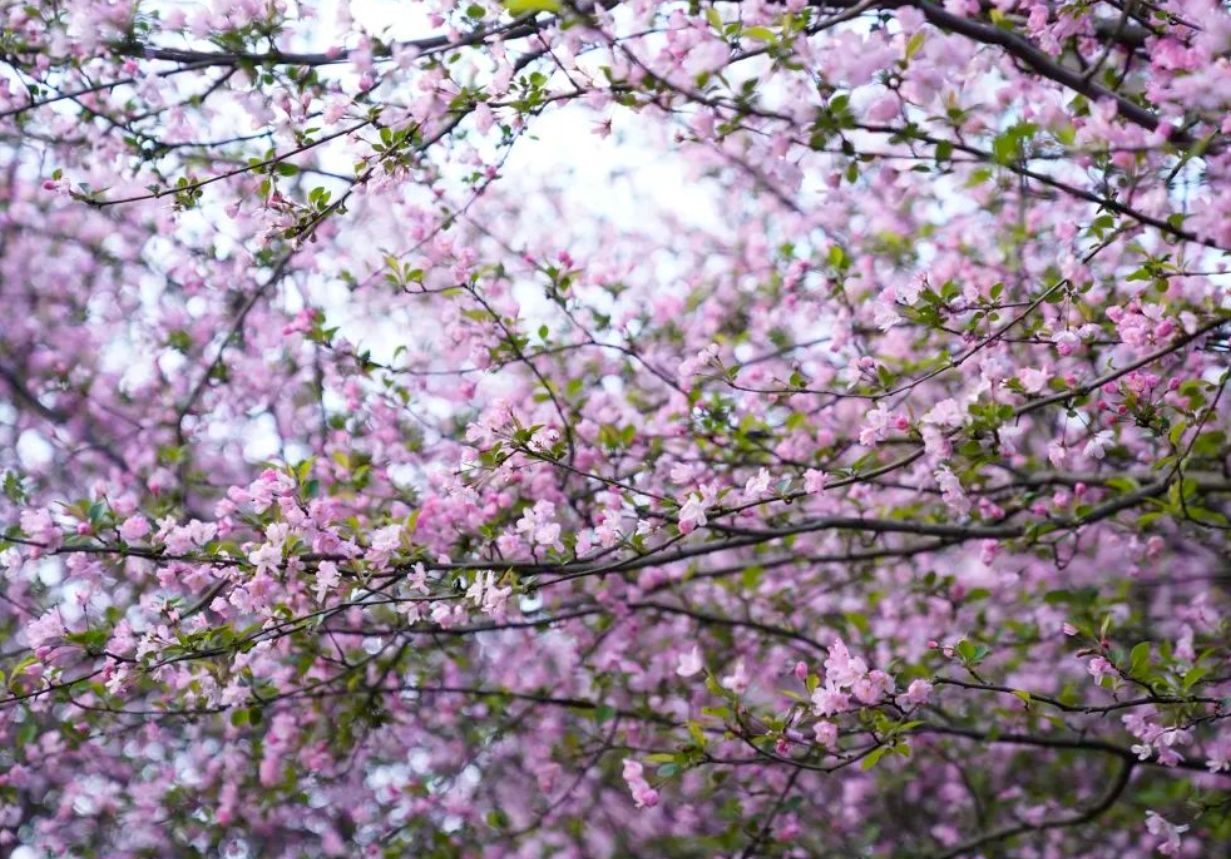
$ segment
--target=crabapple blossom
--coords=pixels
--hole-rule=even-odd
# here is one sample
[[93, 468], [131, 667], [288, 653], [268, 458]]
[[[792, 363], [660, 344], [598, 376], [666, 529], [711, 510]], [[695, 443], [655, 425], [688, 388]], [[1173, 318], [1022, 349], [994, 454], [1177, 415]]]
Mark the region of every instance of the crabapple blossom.
[[652, 807], [658, 804], [659, 798], [658, 792], [652, 788], [643, 776], [644, 768], [640, 762], [626, 758], [623, 762], [623, 776], [632, 795], [637, 808]]
[[430, 0], [424, 3], [30, 1], [5, 5], [0, 102], [0, 669], [0, 852], [44, 856], [394, 857], [1217, 856], [1231, 843], [1231, 603], [1225, 573], [1231, 522], [1231, 8], [1213, 0], [1072, 3], [809, 0]]
[[689, 652], [680, 654], [678, 661], [679, 663], [675, 673], [682, 677], [690, 677], [695, 675], [703, 670], [703, 662], [699, 647], [695, 646]]

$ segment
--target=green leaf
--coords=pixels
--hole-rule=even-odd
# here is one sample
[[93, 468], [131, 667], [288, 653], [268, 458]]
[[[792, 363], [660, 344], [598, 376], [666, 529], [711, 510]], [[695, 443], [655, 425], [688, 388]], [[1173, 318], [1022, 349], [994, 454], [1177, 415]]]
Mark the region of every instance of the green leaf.
[[866, 615], [856, 612], [848, 612], [843, 615], [846, 621], [863, 635], [868, 635], [871, 628], [870, 623]]
[[6, 497], [15, 504], [23, 503], [25, 498], [25, 494], [21, 476], [14, 472], [9, 471], [5, 473], [3, 485], [3, 490]]
[[1183, 420], [1179, 420], [1172, 428], [1168, 435], [1168, 439], [1172, 445], [1178, 445], [1187, 427], [1187, 422]]
[[1150, 656], [1150, 643], [1143, 641], [1134, 646], [1130, 653], [1130, 673], [1135, 675], [1140, 674], [1143, 669], [1148, 665]]
[[561, 6], [560, 0], [505, 0], [505, 8], [513, 15], [518, 16], [529, 13], [546, 12], [554, 14], [559, 13]]
[[1198, 682], [1211, 672], [1212, 668], [1201, 666], [1189, 669], [1182, 677], [1182, 690], [1186, 693]]
[[828, 261], [830, 265], [839, 270], [844, 270], [849, 264], [844, 248], [835, 244], [829, 249], [828, 256]]
[[695, 744], [701, 749], [705, 749], [708, 744], [708, 740], [701, 726], [698, 722], [691, 720], [687, 722], [687, 729]]
[[908, 60], [912, 58], [916, 55], [923, 45], [926, 37], [926, 32], [923, 30], [919, 30], [911, 38], [907, 44], [905, 55]]
[[975, 187], [984, 183], [991, 178], [993, 174], [991, 170], [985, 167], [981, 167], [973, 171], [966, 183], [966, 188]]
[[962, 659], [967, 662], [973, 662], [977, 657], [977, 648], [971, 641], [964, 639], [956, 645], [957, 652]]
[[1213, 430], [1199, 434], [1192, 444], [1191, 452], [1193, 456], [1202, 457], [1217, 457], [1225, 445], [1227, 437], [1225, 432], [1221, 430]]
[[867, 771], [874, 767], [884, 755], [891, 751], [891, 747], [887, 746], [881, 746], [868, 754], [861, 762], [860, 766], [862, 770]]

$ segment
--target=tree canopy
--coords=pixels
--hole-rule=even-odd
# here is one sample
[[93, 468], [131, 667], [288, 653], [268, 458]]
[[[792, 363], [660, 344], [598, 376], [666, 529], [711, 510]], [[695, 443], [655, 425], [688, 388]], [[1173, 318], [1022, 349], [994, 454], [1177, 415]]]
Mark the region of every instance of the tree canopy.
[[1221, 855], [1231, 844], [1231, 641], [1229, 623], [1231, 280], [1231, 7], [1209, 0], [586, 0], [380, 2], [35, 0], [0, 6], [0, 673], [0, 854], [62, 857], [1124, 857]]

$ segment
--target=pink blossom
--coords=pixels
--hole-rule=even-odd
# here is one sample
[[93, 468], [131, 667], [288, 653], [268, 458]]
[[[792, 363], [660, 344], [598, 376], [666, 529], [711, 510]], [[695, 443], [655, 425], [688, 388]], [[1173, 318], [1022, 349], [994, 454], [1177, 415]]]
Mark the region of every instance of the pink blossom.
[[1189, 825], [1181, 825], [1177, 826], [1151, 810], [1147, 811], [1146, 826], [1148, 832], [1160, 839], [1156, 847], [1159, 852], [1165, 855], [1172, 856], [1180, 855], [1182, 843], [1181, 835], [1189, 829]]
[[838, 726], [833, 722], [824, 720], [820, 720], [814, 724], [813, 729], [816, 743], [824, 748], [831, 749], [836, 747], [838, 736]]
[[150, 522], [144, 517], [138, 514], [130, 517], [123, 522], [119, 530], [119, 534], [124, 541], [130, 543], [136, 542], [149, 534], [151, 530]]
[[762, 467], [757, 474], [749, 478], [746, 483], [744, 489], [744, 496], [751, 499], [759, 498], [769, 492], [770, 478], [769, 472]]
[[1110, 430], [1105, 430], [1097, 433], [1088, 441], [1083, 450], [1084, 455], [1096, 460], [1102, 460], [1106, 454], [1106, 448], [1114, 444], [1114, 435]]
[[817, 688], [813, 693], [811, 699], [814, 711], [820, 716], [829, 716], [845, 712], [850, 709], [850, 696], [833, 685], [826, 684]]
[[51, 548], [58, 546], [62, 538], [60, 529], [56, 525], [50, 511], [42, 508], [22, 510], [20, 514], [20, 525], [23, 532], [33, 539]]
[[676, 673], [682, 677], [690, 677], [695, 675], [703, 670], [703, 662], [699, 647], [695, 646], [687, 653], [679, 655], [679, 663]]
[[950, 510], [958, 516], [966, 516], [970, 511], [972, 506], [959, 479], [948, 467], [944, 466], [936, 471], [934, 476], [942, 492], [942, 496]]
[[824, 490], [828, 478], [824, 471], [810, 468], [804, 472], [804, 490], [810, 494], [817, 494]]
[[1115, 679], [1118, 675], [1113, 665], [1105, 658], [1101, 656], [1096, 656], [1089, 661], [1088, 666], [1088, 672], [1094, 679], [1096, 683], [1101, 682], [1104, 678], [1109, 677]]
[[326, 595], [336, 587], [340, 580], [340, 573], [336, 563], [329, 561], [322, 561], [318, 567], [316, 575], [316, 588], [315, 595], [318, 602], [324, 602]]
[[643, 808], [654, 807], [659, 802], [659, 793], [651, 787], [644, 777], [642, 764], [632, 759], [623, 759], [623, 777], [626, 782], [633, 797], [636, 808]]
[[54, 609], [41, 615], [38, 619], [28, 623], [25, 627], [25, 635], [28, 646], [35, 649], [42, 647], [63, 636], [67, 632], [60, 612]]
[[747, 689], [751, 680], [746, 669], [745, 661], [741, 658], [736, 661], [732, 670], [730, 673], [722, 677], [720, 683], [722, 688], [732, 692], [737, 695], [742, 695]]
[[687, 534], [699, 527], [704, 527], [708, 522], [706, 513], [711, 505], [704, 498], [694, 493], [689, 495], [679, 512], [678, 525], [681, 532]]
[[1042, 392], [1046, 386], [1050, 376], [1046, 369], [1028, 368], [1023, 368], [1018, 372], [1018, 377], [1025, 391], [1031, 394], [1038, 394]]
[[914, 679], [908, 686], [906, 692], [898, 696], [898, 705], [905, 707], [916, 707], [928, 702], [934, 687], [929, 681], [921, 679]]

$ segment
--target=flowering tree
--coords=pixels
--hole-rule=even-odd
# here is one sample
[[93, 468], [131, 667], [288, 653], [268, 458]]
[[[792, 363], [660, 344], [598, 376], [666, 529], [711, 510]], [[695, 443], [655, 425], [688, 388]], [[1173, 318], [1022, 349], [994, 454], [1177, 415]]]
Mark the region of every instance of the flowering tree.
[[[278, 0], [193, 4], [42, 0], [3, 6], [1, 108], [0, 506], [0, 842], [24, 856], [1196, 856], [1219, 855], [1231, 841], [1231, 628], [1226, 620], [1231, 486], [1226, 341], [1231, 205], [1231, 11], [1210, 0], [1056, 2], [523, 0], [392, 4], [384, 11]], [[620, 206], [570, 195], [568, 177], [517, 159], [563, 145], [601, 159], [608, 136], [663, 158], [689, 181], [685, 200]], [[586, 116], [583, 136], [552, 141], [552, 121]]]

